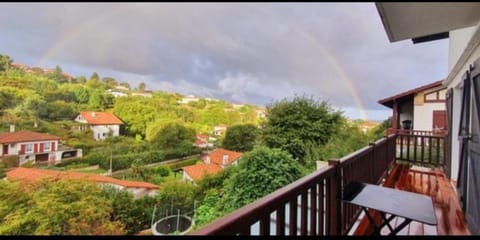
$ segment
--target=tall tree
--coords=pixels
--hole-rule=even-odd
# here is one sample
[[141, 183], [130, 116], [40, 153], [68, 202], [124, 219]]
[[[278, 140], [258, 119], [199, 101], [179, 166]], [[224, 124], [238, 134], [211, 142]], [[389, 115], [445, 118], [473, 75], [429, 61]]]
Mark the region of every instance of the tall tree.
[[193, 147], [192, 145], [195, 139], [195, 131], [182, 125], [177, 123], [168, 124], [163, 127], [153, 138], [151, 142], [155, 146], [161, 149], [168, 150], [172, 150], [183, 153], [180, 155], [187, 155], [191, 151]]
[[290, 154], [284, 151], [277, 149], [269, 149], [265, 147], [259, 147], [250, 152], [244, 154], [240, 160], [238, 168], [225, 182], [224, 194], [220, 204], [225, 212], [228, 212], [241, 207], [258, 199], [296, 180], [302, 176], [302, 170], [298, 162], [293, 160]]
[[139, 91], [145, 91], [146, 87], [146, 84], [143, 82], [139, 83], [139, 84], [137, 88]]
[[292, 100], [284, 99], [273, 104], [267, 105], [266, 116], [266, 121], [262, 128], [262, 137], [265, 144], [271, 148], [279, 148], [287, 151], [297, 160], [303, 165], [307, 164], [304, 158], [306, 154], [305, 146], [307, 141], [319, 146], [324, 145], [332, 136], [338, 132], [342, 120], [341, 112], [334, 111], [326, 101], [318, 102], [312, 98], [295, 96]]
[[223, 147], [230, 150], [243, 152], [252, 150], [255, 144], [258, 130], [256, 126], [252, 124], [244, 124], [242, 125], [235, 125], [228, 128], [224, 139], [222, 143]]
[[12, 59], [7, 55], [0, 54], [0, 72], [2, 72], [8, 70], [10, 68], [13, 61], [13, 59]]
[[53, 71], [46, 76], [49, 77], [51, 79], [52, 79], [59, 83], [64, 83], [68, 81], [66, 77], [63, 74], [63, 72], [60, 66], [58, 64]]
[[90, 80], [93, 79], [100, 80], [100, 78], [98, 74], [98, 73], [95, 72], [91, 75]]

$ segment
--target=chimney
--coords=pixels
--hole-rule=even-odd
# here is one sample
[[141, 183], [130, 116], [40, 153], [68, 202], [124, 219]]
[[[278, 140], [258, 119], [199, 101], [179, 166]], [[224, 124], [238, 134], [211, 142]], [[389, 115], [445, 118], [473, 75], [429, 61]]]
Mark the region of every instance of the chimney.
[[210, 164], [210, 156], [208, 155], [207, 154], [205, 162], [207, 165]]
[[14, 124], [10, 124], [10, 131], [11, 133], [15, 132], [15, 125]]
[[223, 156], [222, 164], [226, 166], [228, 163], [228, 161], [229, 155], [225, 154]]
[[95, 112], [91, 112], [92, 117], [95, 117]]

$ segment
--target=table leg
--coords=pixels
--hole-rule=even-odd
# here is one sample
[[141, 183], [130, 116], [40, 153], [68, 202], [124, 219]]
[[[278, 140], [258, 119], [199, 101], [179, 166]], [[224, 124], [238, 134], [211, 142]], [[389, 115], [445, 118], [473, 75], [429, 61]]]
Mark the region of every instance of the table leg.
[[381, 212], [380, 212], [382, 217], [384, 221], [379, 227], [380, 231], [386, 224], [391, 232], [392, 230], [393, 232], [393, 229], [391, 225], [389, 223], [392, 219], [396, 217], [396, 216], [392, 214], [388, 219], [386, 218], [385, 213]]
[[370, 222], [374, 229], [373, 235], [380, 235], [380, 228], [378, 228], [374, 220], [370, 215], [368, 211], [365, 207], [362, 207], [362, 208]]
[[400, 231], [412, 221], [411, 219], [404, 218], [406, 219], [389, 234], [390, 235], [394, 235]]

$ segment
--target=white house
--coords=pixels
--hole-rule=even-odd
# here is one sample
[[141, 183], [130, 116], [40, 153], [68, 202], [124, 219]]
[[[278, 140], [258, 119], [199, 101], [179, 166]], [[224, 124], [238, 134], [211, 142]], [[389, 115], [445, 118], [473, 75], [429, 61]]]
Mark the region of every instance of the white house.
[[108, 92], [106, 93], [113, 95], [115, 98], [120, 97], [125, 97], [129, 95], [125, 93], [117, 90], [111, 89], [109, 89], [105, 91]]
[[199, 102], [197, 101], [201, 100], [193, 95], [189, 95], [183, 98], [178, 102], [181, 104], [188, 104], [190, 102]]
[[[82, 123], [88, 125], [92, 131], [94, 139], [98, 141], [106, 138], [110, 136], [119, 136], [119, 132], [120, 126], [124, 123], [112, 113], [104, 112], [81, 112], [75, 119], [76, 122]], [[84, 126], [80, 126], [80, 130], [84, 130]]]
[[479, 116], [480, 108], [480, 3], [472, 2], [453, 3], [375, 3], [390, 42], [395, 42], [411, 38], [414, 44], [445, 38], [449, 38], [448, 61], [448, 74], [442, 84], [447, 88], [446, 99], [447, 121], [448, 126], [446, 155], [447, 161], [451, 161], [451, 179], [457, 180], [458, 194], [463, 207], [470, 232], [474, 235], [480, 234], [480, 202], [477, 198], [480, 194], [480, 120]]
[[[429, 131], [436, 130], [446, 130], [446, 115], [445, 98], [446, 88], [442, 84], [442, 80], [440, 80], [391, 96], [378, 101], [381, 104], [392, 109], [392, 128], [397, 129], [408, 129]], [[406, 124], [406, 121], [410, 121], [410, 124]]]
[[226, 132], [228, 127], [226, 126], [228, 125], [220, 124], [216, 126], [214, 126], [214, 130], [213, 130], [212, 134], [216, 136], [223, 136]]
[[5, 133], [0, 133], [0, 157], [11, 155], [18, 155], [20, 165], [28, 161], [41, 162], [53, 161], [58, 162], [65, 158], [74, 157], [81, 157], [82, 153], [81, 149], [74, 150], [63, 147], [60, 149], [59, 143], [60, 137], [48, 134], [29, 131], [20, 131], [16, 132], [13, 131]]

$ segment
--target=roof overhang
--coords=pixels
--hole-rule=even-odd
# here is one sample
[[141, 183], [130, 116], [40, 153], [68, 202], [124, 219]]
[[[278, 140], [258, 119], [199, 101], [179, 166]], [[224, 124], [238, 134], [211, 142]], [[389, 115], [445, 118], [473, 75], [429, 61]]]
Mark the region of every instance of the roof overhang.
[[448, 32], [455, 29], [473, 26], [477, 24], [480, 20], [480, 3], [472, 2], [456, 3], [452, 2], [440, 3], [401, 3], [390, 2], [386, 3], [375, 3], [390, 42], [394, 42], [408, 39], [412, 39], [414, 43], [436, 40], [448, 37]]

